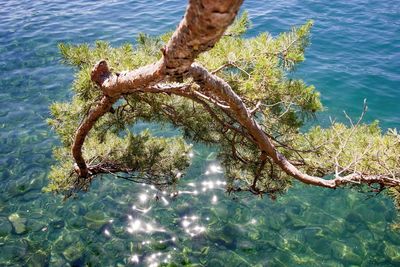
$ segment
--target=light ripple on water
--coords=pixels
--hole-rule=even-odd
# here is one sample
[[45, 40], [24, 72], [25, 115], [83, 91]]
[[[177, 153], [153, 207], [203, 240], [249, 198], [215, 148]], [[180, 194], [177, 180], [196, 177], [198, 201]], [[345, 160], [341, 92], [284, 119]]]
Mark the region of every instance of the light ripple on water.
[[[149, 265], [164, 261], [176, 261], [180, 264], [185, 261], [199, 262], [211, 266], [230, 266], [263, 264], [308, 265], [320, 265], [357, 264], [395, 266], [399, 260], [400, 236], [389, 228], [396, 217], [391, 201], [382, 196], [365, 201], [365, 195], [343, 190], [331, 191], [297, 186], [275, 202], [247, 197], [226, 196], [223, 192], [223, 177], [212, 153], [203, 147], [197, 146], [187, 175], [177, 190], [182, 192], [177, 196], [160, 193], [158, 202], [154, 198], [152, 188], [106, 177], [94, 181], [91, 191], [65, 203], [58, 198], [39, 192], [46, 182], [46, 175], [52, 162], [51, 149], [58, 142], [44, 123], [50, 102], [67, 100], [71, 94], [68, 89], [73, 78], [73, 70], [61, 65], [57, 47], [58, 42], [91, 43], [97, 39], [108, 40], [114, 45], [133, 41], [138, 32], [155, 34], [174, 29], [183, 14], [186, 1], [180, 0], [162, 1], [118, 1], [96, 2], [86, 0], [72, 1], [30, 1], [0, 0], [0, 177], [0, 185], [4, 191], [0, 196], [0, 265], [30, 264], [62, 266], [68, 262], [79, 265], [89, 262], [94, 265], [140, 264]], [[244, 5], [253, 20], [253, 27], [248, 36], [267, 30], [275, 35], [309, 19], [315, 19], [311, 46], [307, 53], [307, 59], [295, 75], [316, 86], [322, 93], [323, 99], [330, 113], [339, 116], [344, 108], [351, 114], [358, 114], [362, 107], [362, 100], [367, 97], [370, 109], [367, 119], [380, 118], [384, 128], [400, 126], [399, 112], [400, 56], [400, 7], [396, 1], [342, 1], [264, 1], [248, 0]], [[13, 214], [19, 214], [27, 229], [18, 235], [8, 218]], [[129, 233], [129, 216], [147, 226], [139, 233]], [[173, 129], [163, 130], [151, 126], [158, 135], [177, 135]], [[144, 193], [149, 194], [143, 204], [138, 197]], [[319, 120], [324, 124], [327, 117], [321, 116]]]

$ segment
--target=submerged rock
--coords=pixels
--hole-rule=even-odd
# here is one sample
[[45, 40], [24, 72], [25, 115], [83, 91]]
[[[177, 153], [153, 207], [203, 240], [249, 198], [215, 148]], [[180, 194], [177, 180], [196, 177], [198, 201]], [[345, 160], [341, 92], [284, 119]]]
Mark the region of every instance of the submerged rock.
[[221, 267], [226, 266], [224, 262], [221, 260], [214, 258], [215, 259], [211, 259], [208, 263], [208, 267], [209, 266]]
[[64, 258], [62, 258], [62, 256], [57, 253], [53, 251], [51, 252], [50, 261], [50, 266], [68, 266]]
[[255, 242], [252, 242], [248, 240], [238, 240], [237, 243], [237, 248], [241, 250], [242, 251], [250, 253], [256, 252], [256, 246]]
[[29, 219], [26, 224], [28, 229], [29, 229], [29, 232], [34, 232], [41, 231], [46, 225], [45, 223], [40, 221], [40, 220], [33, 219]]
[[234, 214], [232, 214], [231, 218], [237, 222], [241, 222], [243, 223], [251, 220], [252, 219], [252, 215], [249, 209], [236, 208]]
[[[232, 266], [249, 267], [254, 265], [250, 263], [247, 258], [240, 255], [234, 251], [230, 251], [226, 250], [226, 251], [218, 253], [218, 258], [223, 260], [224, 262], [223, 266]], [[215, 266], [211, 264], [207, 266]]]
[[176, 213], [180, 216], [182, 216], [190, 214], [192, 207], [190, 204], [191, 203], [185, 202], [181, 202], [183, 203], [178, 204], [175, 208]]
[[224, 205], [215, 205], [217, 206], [213, 206], [210, 210], [213, 216], [215, 216], [217, 218], [229, 218], [229, 208]]
[[76, 261], [77, 260], [82, 257], [84, 249], [83, 243], [79, 242], [78, 243], [70, 245], [67, 249], [64, 250], [63, 255], [67, 261], [72, 262]]
[[64, 231], [62, 232], [57, 234], [57, 239], [52, 242], [52, 248], [56, 250], [57, 251], [64, 251], [65, 249], [66, 248], [75, 244], [79, 244], [83, 242], [80, 239], [79, 235], [75, 234], [78, 232], [70, 232]]
[[26, 232], [26, 219], [21, 217], [20, 216], [20, 215], [16, 213], [12, 213], [8, 218], [12, 225], [14, 229], [17, 234], [22, 234]]
[[85, 218], [87, 227], [94, 230], [100, 230], [103, 226], [104, 225], [108, 223], [109, 219], [103, 212], [97, 211], [90, 211], [83, 217]]
[[332, 253], [334, 257], [338, 260], [347, 262], [349, 264], [360, 265], [362, 262], [362, 258], [355, 253], [354, 252], [350, 247], [345, 245], [345, 244], [335, 241], [334, 240], [331, 244]]
[[306, 228], [308, 225], [304, 220], [295, 215], [291, 214], [289, 215], [288, 216], [288, 221], [293, 229], [299, 229]]
[[388, 230], [386, 231], [385, 232], [385, 240], [387, 240], [399, 246], [400, 246], [400, 235], [398, 231], [399, 230]]
[[41, 266], [48, 266], [50, 258], [50, 256], [48, 252], [40, 250], [39, 250], [30, 255], [29, 257], [26, 264], [28, 266], [34, 266], [32, 267]]
[[0, 212], [3, 211], [6, 206], [6, 205], [4, 201], [0, 200]]
[[8, 220], [4, 217], [0, 217], [0, 237], [7, 236], [11, 233], [12, 229], [12, 226]]
[[352, 233], [365, 229], [367, 229], [364, 220], [359, 213], [355, 212], [350, 212], [346, 217], [346, 230]]
[[168, 246], [167, 242], [157, 241], [153, 241], [155, 242], [151, 242], [150, 246], [153, 250], [160, 251], [165, 250], [169, 247]]
[[208, 255], [210, 248], [209, 246], [206, 246], [201, 249], [201, 254], [204, 255]]
[[27, 254], [28, 246], [26, 242], [22, 240], [16, 240], [18, 241], [14, 241], [8, 242], [0, 247], [0, 263], [1, 267], [4, 262], [11, 262], [15, 263], [14, 267], [15, 266], [19, 264], [15, 264], [27, 256], [25, 255]]
[[255, 229], [252, 230], [251, 230], [248, 232], [248, 236], [251, 240], [255, 241], [260, 239], [261, 238], [261, 234], [260, 231], [259, 231]]
[[281, 229], [282, 225], [286, 224], [285, 223], [286, 218], [287, 219], [286, 215], [281, 215], [279, 216], [272, 216], [268, 218], [267, 223], [268, 221], [268, 226], [271, 230], [278, 231]]
[[337, 235], [341, 235], [345, 232], [346, 228], [345, 229], [345, 224], [344, 220], [340, 219], [336, 219], [338, 220], [332, 220], [327, 226], [333, 233]]
[[235, 246], [236, 239], [236, 235], [239, 231], [239, 230], [235, 225], [227, 223], [218, 228], [213, 227], [209, 227], [207, 231], [207, 238], [213, 242], [217, 243], [226, 247], [231, 248]]
[[66, 221], [68, 230], [69, 229], [80, 229], [84, 228], [86, 224], [84, 218], [81, 216], [77, 216], [72, 218], [71, 218]]
[[55, 220], [57, 221], [53, 221], [48, 224], [54, 229], [60, 229], [64, 227], [65, 225], [64, 221], [62, 220]]
[[400, 263], [400, 251], [399, 247], [392, 244], [388, 242], [384, 241], [385, 246], [384, 251], [385, 256], [390, 259], [390, 261], [398, 263]]

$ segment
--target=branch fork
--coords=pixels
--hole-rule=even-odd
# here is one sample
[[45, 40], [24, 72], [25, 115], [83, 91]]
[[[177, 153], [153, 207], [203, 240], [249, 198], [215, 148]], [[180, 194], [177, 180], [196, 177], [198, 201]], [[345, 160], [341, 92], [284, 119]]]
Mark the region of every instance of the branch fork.
[[[184, 17], [168, 43], [162, 51], [163, 55], [159, 61], [132, 71], [122, 73], [118, 75], [112, 74], [106, 61], [102, 60], [96, 63], [91, 73], [91, 80], [103, 91], [103, 96], [96, 106], [92, 108], [77, 129], [72, 147], [72, 154], [76, 163], [74, 168], [80, 177], [87, 178], [94, 174], [87, 165], [82, 154], [83, 145], [87, 135], [98, 119], [111, 109], [113, 104], [123, 95], [141, 92], [148, 93], [167, 93], [189, 98], [203, 105], [208, 112], [223, 126], [235, 131], [258, 146], [263, 157], [262, 169], [267, 159], [279, 166], [286, 174], [306, 184], [334, 189], [340, 186], [356, 182], [370, 185], [374, 183], [390, 187], [400, 186], [400, 180], [383, 175], [364, 175], [357, 172], [343, 177], [337, 176], [333, 179], [327, 180], [320, 177], [312, 176], [302, 172], [279, 152], [271, 139], [254, 117], [261, 104], [257, 104], [252, 110], [246, 107], [245, 103], [233, 90], [228, 83], [214, 74], [228, 65], [237, 67], [234, 63], [230, 62], [212, 73], [199, 64], [193, 62], [200, 53], [208, 50], [214, 46], [234, 19], [242, 3], [242, 0], [213, 1], [207, 0], [190, 0]], [[201, 92], [194, 90], [191, 85], [179, 84], [175, 86], [162, 86], [163, 81], [180, 80], [183, 75], [192, 78], [195, 83], [200, 86]], [[238, 125], [243, 129], [228, 125], [218, 118], [211, 108], [209, 103], [220, 109]], [[252, 190], [257, 191], [255, 179]], [[250, 76], [245, 70], [239, 69], [246, 74]]]

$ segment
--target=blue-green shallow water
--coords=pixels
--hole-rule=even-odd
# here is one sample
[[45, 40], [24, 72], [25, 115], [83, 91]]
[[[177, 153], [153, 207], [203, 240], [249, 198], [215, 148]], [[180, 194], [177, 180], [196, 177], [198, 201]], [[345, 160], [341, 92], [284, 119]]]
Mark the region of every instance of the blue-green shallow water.
[[[49, 116], [48, 106], [51, 102], [65, 100], [71, 96], [69, 89], [74, 70], [61, 64], [56, 45], [60, 42], [93, 42], [98, 39], [107, 40], [114, 45], [133, 41], [138, 32], [156, 34], [173, 29], [183, 14], [186, 1], [109, 1], [97, 2], [85, 0], [73, 1], [0, 1], [0, 258], [0, 266], [30, 265], [35, 266], [79, 266], [83, 265], [100, 266], [150, 265], [166, 261], [181, 264], [185, 261], [211, 266], [360, 266], [395, 266], [400, 264], [400, 233], [391, 231], [391, 224], [396, 221], [396, 213], [390, 200], [383, 195], [366, 200], [365, 194], [343, 190], [330, 191], [298, 185], [276, 201], [248, 196], [229, 196], [224, 193], [223, 176], [209, 149], [197, 145], [188, 174], [177, 189], [182, 192], [176, 199], [160, 193], [160, 201], [154, 201], [155, 192], [152, 188], [106, 177], [95, 181], [90, 192], [63, 203], [59, 197], [41, 193], [41, 188], [47, 183], [46, 176], [52, 162], [51, 149], [58, 141], [43, 120]], [[369, 105], [368, 121], [378, 118], [384, 128], [400, 127], [399, 111], [400, 83], [400, 6], [396, 0], [269, 1], [245, 1], [244, 8], [248, 9], [253, 22], [249, 37], [265, 30], [277, 34], [309, 19], [315, 19], [311, 46], [307, 53], [307, 59], [295, 75], [316, 86], [321, 91], [328, 114], [343, 120], [342, 109], [355, 116], [361, 111], [363, 98], [367, 98]], [[152, 128], [158, 134], [172, 134], [173, 130]], [[322, 115], [318, 122], [326, 124], [328, 115]]]

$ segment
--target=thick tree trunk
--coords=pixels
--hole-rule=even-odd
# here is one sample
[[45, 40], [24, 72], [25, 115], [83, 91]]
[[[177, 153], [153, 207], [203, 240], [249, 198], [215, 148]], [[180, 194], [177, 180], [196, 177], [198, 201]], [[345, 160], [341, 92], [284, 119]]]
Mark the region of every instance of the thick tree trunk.
[[185, 74], [194, 60], [199, 54], [212, 48], [221, 37], [227, 28], [233, 21], [237, 14], [243, 0], [190, 0], [184, 17], [166, 46], [162, 49], [163, 57], [156, 63], [142, 67], [136, 70], [122, 73], [117, 76], [102, 68], [94, 68], [101, 74], [92, 75], [92, 80], [101, 87], [104, 94], [113, 97], [123, 94], [131, 93], [141, 88], [148, 87], [166, 79], [175, 79], [179, 78]]

